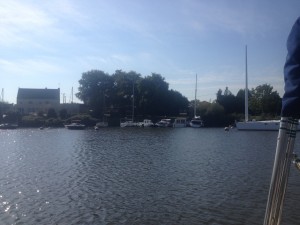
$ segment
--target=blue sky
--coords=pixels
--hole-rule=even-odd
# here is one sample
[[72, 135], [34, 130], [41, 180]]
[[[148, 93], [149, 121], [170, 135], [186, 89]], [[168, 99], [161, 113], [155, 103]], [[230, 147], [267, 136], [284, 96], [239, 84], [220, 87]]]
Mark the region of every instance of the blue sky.
[[215, 99], [217, 90], [227, 87], [235, 95], [239, 89], [244, 89], [245, 75], [245, 45], [248, 45], [248, 62], [249, 88], [266, 83], [271, 85], [283, 96], [283, 66], [286, 55], [286, 40], [292, 26], [299, 15], [300, 0], [250, 0], [246, 1], [236, 0], [122, 0], [90, 0], [86, 1], [74, 0], [31, 1], [27, 0], [0, 0], [0, 88], [4, 90], [4, 100], [12, 103], [16, 102], [18, 88], [60, 88], [67, 98], [70, 102], [72, 86], [76, 94], [81, 73], [94, 69], [102, 70], [110, 74], [119, 69], [127, 72], [133, 70], [145, 77], [153, 72], [161, 74], [169, 84], [170, 89], [177, 90], [190, 100], [194, 99], [195, 74], [198, 74], [198, 100], [211, 101]]

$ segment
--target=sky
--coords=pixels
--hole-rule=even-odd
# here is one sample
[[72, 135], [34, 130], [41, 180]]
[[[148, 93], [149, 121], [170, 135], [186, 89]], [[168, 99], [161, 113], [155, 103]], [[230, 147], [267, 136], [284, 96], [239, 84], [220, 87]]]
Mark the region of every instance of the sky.
[[[7, 102], [16, 103], [18, 88], [60, 88], [61, 96], [65, 95], [67, 103], [71, 101], [72, 95], [78, 92], [79, 81], [83, 73], [92, 70], [101, 70], [112, 75], [116, 70], [135, 71], [143, 77], [156, 73], [164, 77], [170, 88], [179, 92], [190, 100], [194, 99], [196, 73], [198, 77], [197, 99], [201, 101], [212, 101], [216, 99], [216, 93], [220, 88], [224, 91], [226, 87], [235, 95], [239, 89], [245, 89], [245, 45], [248, 50], [248, 85], [250, 89], [263, 84], [269, 84], [282, 96], [284, 88], [283, 69], [286, 53], [286, 40], [292, 26], [299, 15], [300, 0], [250, 0], [246, 1], [236, 0], [111, 0], [54, 0], [48, 1], [26, 0], [0, 0], [0, 77], [1, 99]], [[81, 102], [74, 97], [73, 102]]]

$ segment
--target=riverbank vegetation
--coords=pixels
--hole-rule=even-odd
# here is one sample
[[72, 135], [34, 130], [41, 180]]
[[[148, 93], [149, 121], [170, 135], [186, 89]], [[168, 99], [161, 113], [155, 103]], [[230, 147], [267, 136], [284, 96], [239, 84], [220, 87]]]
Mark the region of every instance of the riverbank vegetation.
[[[92, 70], [82, 74], [79, 84], [79, 88], [76, 96], [85, 104], [88, 109], [86, 113], [77, 115], [68, 115], [64, 109], [57, 112], [53, 109], [49, 109], [47, 115], [40, 114], [36, 115], [21, 115], [15, 112], [6, 112], [2, 106], [4, 103], [0, 103], [0, 123], [14, 121], [18, 121], [19, 125], [25, 127], [38, 127], [42, 126], [61, 127], [66, 123], [76, 120], [80, 120], [88, 126], [93, 126], [97, 121], [108, 120], [111, 125], [118, 125], [121, 118], [132, 118], [133, 114], [135, 119], [141, 121], [145, 118], [151, 119], [155, 122], [163, 118], [185, 117], [191, 119], [194, 115], [194, 106], [196, 103], [196, 114], [202, 118], [206, 127], [212, 127], [227, 126], [237, 121], [243, 120], [245, 108], [245, 89], [240, 89], [235, 96], [227, 87], [216, 91], [216, 99], [211, 102], [195, 100], [190, 101], [184, 96], [176, 90], [169, 89], [169, 85], [161, 75], [156, 73], [143, 77], [134, 71], [126, 72], [118, 70], [111, 75], [100, 70]], [[281, 99], [277, 91], [274, 91], [272, 86], [268, 84], [262, 84], [248, 91], [249, 107], [249, 111], [250, 119], [262, 120], [265, 119], [278, 119], [280, 115], [281, 105]]]
[[[236, 95], [232, 94], [227, 86], [224, 90], [220, 89], [216, 92], [216, 100], [209, 102], [197, 100], [197, 103], [193, 100], [189, 102], [187, 98], [175, 90], [169, 89], [169, 85], [160, 74], [153, 73], [145, 77], [133, 71], [129, 72], [118, 70], [113, 74], [110, 75], [99, 70], [92, 70], [82, 74], [82, 77], [79, 81], [80, 86], [79, 91], [76, 96], [91, 108], [94, 117], [99, 118], [109, 115], [117, 115], [120, 117], [130, 117], [134, 111], [135, 118], [146, 118], [173, 117], [184, 116], [191, 119], [194, 115], [194, 104], [196, 104], [197, 115], [201, 116], [204, 121], [206, 126], [212, 127], [221, 126], [232, 124], [237, 120], [242, 120], [244, 116], [245, 106], [245, 89], [240, 89]], [[279, 117], [281, 106], [281, 99], [277, 91], [274, 91], [272, 86], [268, 84], [262, 84], [248, 91], [249, 101], [249, 112], [251, 119], [274, 119]]]

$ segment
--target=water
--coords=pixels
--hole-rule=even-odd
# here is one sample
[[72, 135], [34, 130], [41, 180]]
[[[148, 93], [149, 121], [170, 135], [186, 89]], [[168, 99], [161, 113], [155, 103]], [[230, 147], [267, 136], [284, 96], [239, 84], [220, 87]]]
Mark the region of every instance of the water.
[[[25, 129], [0, 131], [0, 224], [54, 224], [129, 224], [161, 224], [174, 225], [178, 224], [195, 225], [203, 224], [218, 225], [255, 225], [263, 222], [276, 145], [277, 132], [240, 132], [236, 131], [226, 132], [222, 129], [198, 129], [186, 128], [178, 129], [106, 128], [98, 131], [84, 130], [48, 129], [49, 130]], [[300, 174], [292, 167], [283, 215], [282, 224], [289, 225], [299, 224], [300, 196], [299, 188], [300, 182]], [[296, 150], [300, 148], [299, 137], [296, 141]]]

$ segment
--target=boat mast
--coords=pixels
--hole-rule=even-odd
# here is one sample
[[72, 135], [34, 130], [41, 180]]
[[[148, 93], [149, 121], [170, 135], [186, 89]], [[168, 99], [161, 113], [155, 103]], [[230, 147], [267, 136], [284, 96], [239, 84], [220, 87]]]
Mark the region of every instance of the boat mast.
[[196, 107], [197, 93], [197, 73], [196, 75], [196, 79], [195, 90], [195, 94], [194, 107], [194, 118], [196, 118]]
[[134, 120], [134, 81], [133, 83], [133, 90], [132, 103], [132, 123]]
[[1, 97], [1, 101], [4, 102], [4, 88], [2, 88]]
[[247, 63], [247, 46], [246, 44], [245, 51], [245, 122], [248, 122], [248, 78]]
[[73, 86], [71, 89], [71, 97], [70, 95], [71, 100], [71, 104], [73, 104]]

